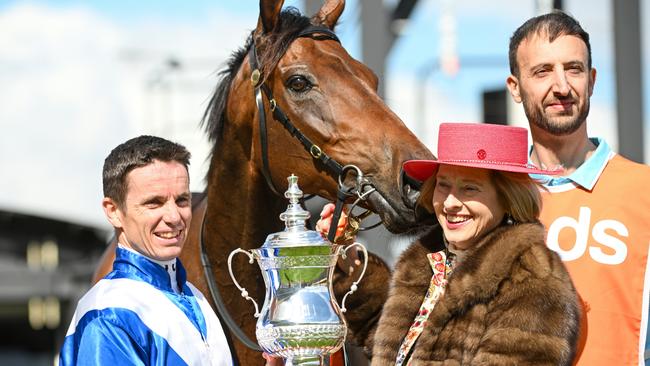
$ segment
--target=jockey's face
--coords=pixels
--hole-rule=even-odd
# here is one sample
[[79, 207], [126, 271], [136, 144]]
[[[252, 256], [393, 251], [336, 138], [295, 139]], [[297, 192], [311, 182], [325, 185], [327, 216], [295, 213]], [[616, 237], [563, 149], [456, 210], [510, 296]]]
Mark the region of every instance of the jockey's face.
[[114, 204], [110, 198], [104, 198], [104, 207], [109, 220], [119, 231], [118, 242], [122, 245], [132, 249], [150, 258], [158, 260], [169, 260], [179, 256], [187, 236], [192, 214], [188, 170], [179, 162], [163, 162], [155, 160], [152, 164], [131, 170], [127, 176], [127, 192], [125, 202], [121, 208]]

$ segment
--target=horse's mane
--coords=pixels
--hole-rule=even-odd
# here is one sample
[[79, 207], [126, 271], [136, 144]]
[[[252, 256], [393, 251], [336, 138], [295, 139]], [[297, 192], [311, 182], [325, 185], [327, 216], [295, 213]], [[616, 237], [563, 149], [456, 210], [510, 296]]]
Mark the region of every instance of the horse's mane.
[[[203, 116], [201, 124], [213, 145], [212, 156], [216, 153], [224, 125], [227, 121], [226, 111], [230, 87], [233, 79], [240, 68], [243, 61], [253, 44], [255, 37], [255, 30], [253, 30], [248, 37], [244, 46], [234, 52], [228, 60], [226, 68], [219, 72], [219, 80], [214, 93]], [[310, 19], [302, 15], [295, 7], [289, 7], [280, 13], [277, 24], [272, 32], [256, 39], [257, 54], [263, 80], [268, 76], [270, 70], [273, 70], [290, 45], [297, 37], [301, 31], [308, 27], [311, 23]]]

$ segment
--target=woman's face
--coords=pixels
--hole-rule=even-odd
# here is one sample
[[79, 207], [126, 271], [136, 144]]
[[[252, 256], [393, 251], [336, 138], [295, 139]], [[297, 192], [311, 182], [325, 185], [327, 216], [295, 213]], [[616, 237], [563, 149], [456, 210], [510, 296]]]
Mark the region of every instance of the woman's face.
[[453, 243], [458, 249], [467, 249], [472, 247], [486, 234], [495, 228], [503, 219], [505, 211], [497, 198], [497, 191], [490, 178], [489, 170], [484, 169], [454, 166], [440, 165], [436, 177], [436, 183], [433, 196], [433, 203], [434, 211], [449, 243]]

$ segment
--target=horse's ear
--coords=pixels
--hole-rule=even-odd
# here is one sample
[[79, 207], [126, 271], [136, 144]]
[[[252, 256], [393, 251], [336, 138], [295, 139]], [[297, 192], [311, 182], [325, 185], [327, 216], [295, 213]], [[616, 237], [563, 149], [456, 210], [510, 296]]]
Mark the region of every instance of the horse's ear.
[[279, 14], [283, 6], [284, 0], [260, 0], [259, 6], [260, 8], [260, 13], [256, 30], [256, 34], [260, 35], [267, 32], [271, 32], [275, 26], [277, 22]]
[[328, 28], [333, 29], [337, 22], [344, 9], [345, 5], [345, 0], [327, 0], [323, 5], [319, 11], [314, 17], [321, 24], [328, 27]]

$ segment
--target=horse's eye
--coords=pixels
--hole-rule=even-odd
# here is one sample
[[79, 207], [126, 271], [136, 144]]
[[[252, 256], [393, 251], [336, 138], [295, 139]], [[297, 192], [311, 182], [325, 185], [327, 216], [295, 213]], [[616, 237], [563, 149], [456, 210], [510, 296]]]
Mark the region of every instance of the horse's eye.
[[288, 88], [295, 92], [304, 92], [310, 89], [311, 87], [311, 83], [304, 76], [296, 75], [297, 76], [293, 76], [288, 79], [286, 84]]

